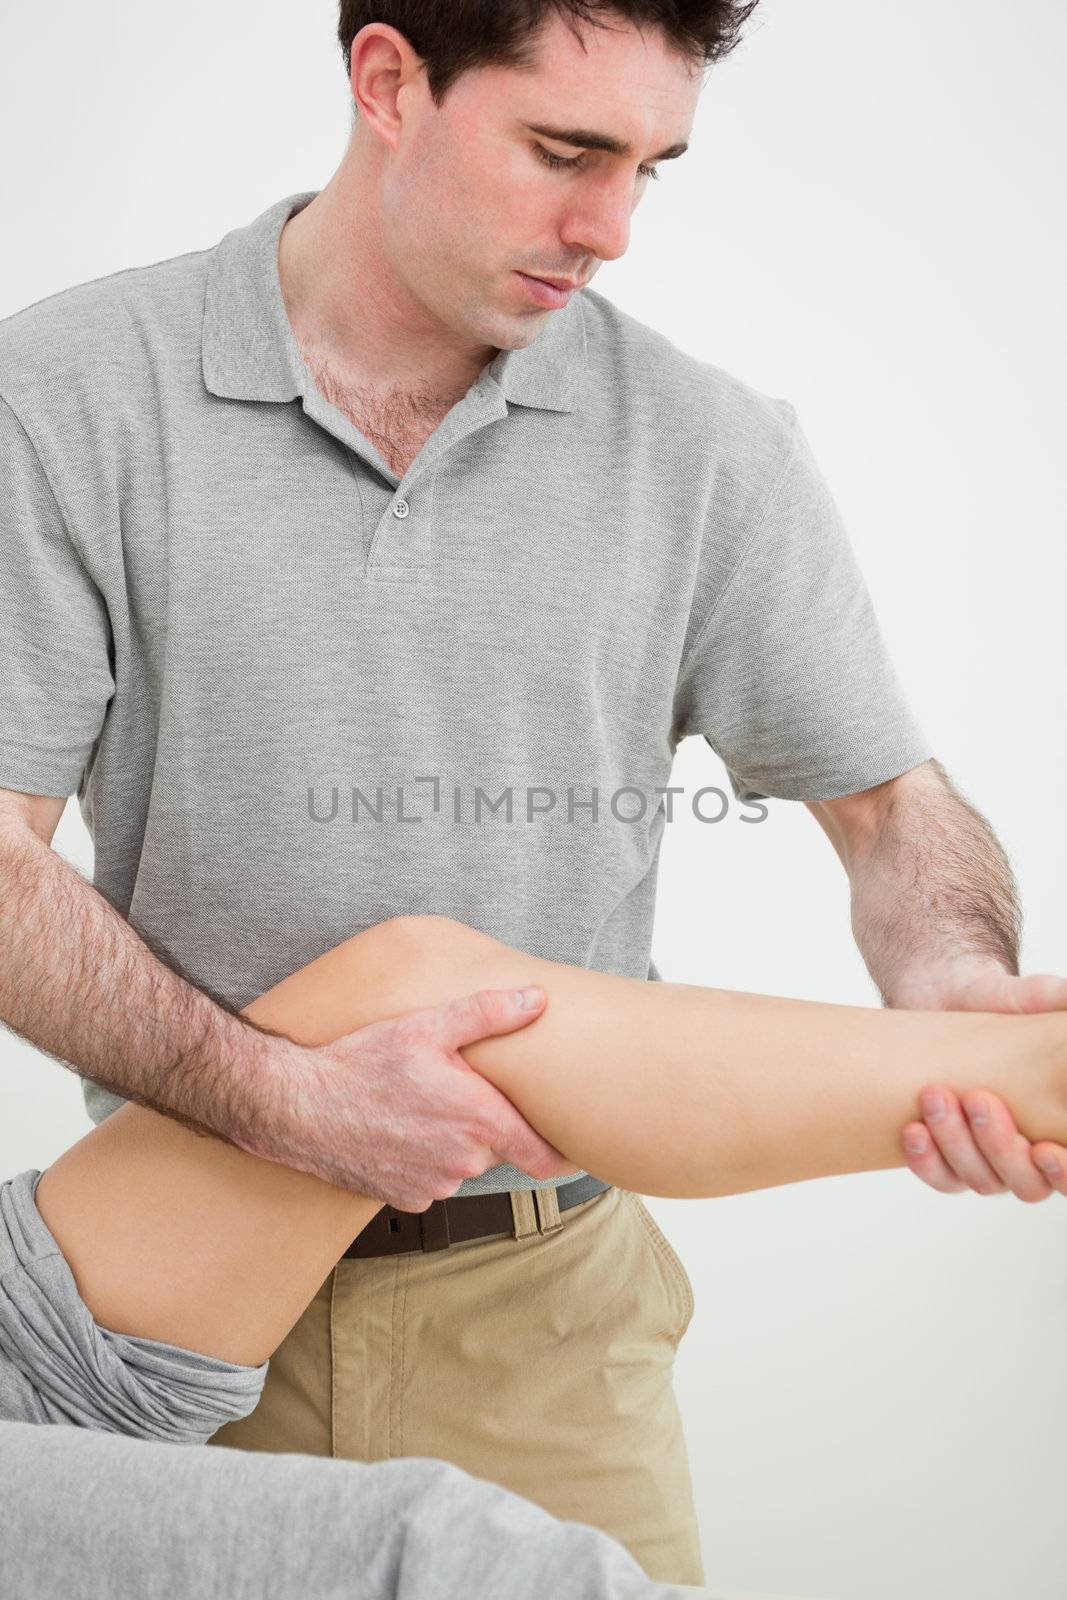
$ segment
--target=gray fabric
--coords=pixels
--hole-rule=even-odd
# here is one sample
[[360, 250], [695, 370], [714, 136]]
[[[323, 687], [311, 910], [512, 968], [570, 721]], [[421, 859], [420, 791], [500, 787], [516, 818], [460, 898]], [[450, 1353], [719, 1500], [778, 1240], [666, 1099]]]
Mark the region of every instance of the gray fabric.
[[260, 1398], [269, 1364], [247, 1368], [156, 1341], [112, 1332], [97, 1325], [80, 1295], [71, 1269], [33, 1201], [41, 1172], [29, 1170], [0, 1185], [0, 1418], [40, 1424], [62, 1424], [179, 1444], [204, 1444], [225, 1422], [249, 1415]]
[[258, 1401], [267, 1367], [241, 1367], [166, 1344], [100, 1329], [78, 1292], [72, 1272], [33, 1201], [40, 1173], [31, 1169], [0, 1186], [0, 1497], [4, 1524], [0, 1590], [23, 1600], [48, 1600], [66, 1592], [85, 1600], [195, 1600], [210, 1594], [298, 1600], [347, 1595], [373, 1600], [466, 1600], [481, 1593], [525, 1597], [667, 1596], [684, 1592], [648, 1581], [629, 1554], [606, 1534], [576, 1523], [563, 1522], [523, 1499], [443, 1461], [410, 1458], [371, 1465], [292, 1455], [180, 1448], [204, 1443], [224, 1422], [249, 1413]]
[[64, 1428], [0, 1422], [0, 1493], [4, 1522], [1, 1589], [19, 1600], [53, 1600], [65, 1593], [84, 1600], [459, 1600], [670, 1600], [708, 1590], [652, 1582], [620, 1544], [591, 1526], [558, 1520], [538, 1506], [443, 1461], [415, 1457], [373, 1464], [228, 1449], [190, 1450]]
[[[685, 353], [589, 288], [574, 295], [526, 349], [500, 351], [428, 440], [402, 480], [311, 380], [286, 318], [277, 271], [277, 235], [306, 194], [285, 198], [214, 247], [75, 287], [0, 321], [0, 551], [0, 786], [62, 796], [76, 790], [96, 847], [95, 883], [199, 984], [238, 1007], [358, 930], [403, 911], [446, 913], [536, 955], [634, 977], [658, 977], [651, 955], [656, 870], [673, 754], [683, 736], [701, 734], [726, 760], [736, 795], [823, 799], [883, 782], [933, 754], [900, 692], [843, 526], [792, 407]], [[459, 1195], [542, 1185], [507, 1165], [463, 1183]], [[86, 1103], [97, 1121], [123, 1102], [90, 1085]], [[353, 788], [378, 807], [381, 821], [351, 811]], [[476, 790], [515, 809], [474, 812]]]

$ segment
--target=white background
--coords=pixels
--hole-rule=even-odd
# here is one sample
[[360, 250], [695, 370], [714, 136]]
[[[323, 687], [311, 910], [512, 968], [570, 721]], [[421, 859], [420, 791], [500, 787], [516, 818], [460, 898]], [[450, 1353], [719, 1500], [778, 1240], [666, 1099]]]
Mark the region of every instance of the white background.
[[[999, 830], [1017, 868], [1028, 916], [1023, 969], [1067, 972], [1064, 723], [1064, 104], [1067, 22], [1056, 0], [894, 0], [883, 4], [763, 2], [738, 53], [710, 74], [689, 154], [647, 187], [626, 259], [601, 268], [595, 288], [690, 351], [795, 404], [849, 525], [901, 674], [943, 763]], [[841, 1600], [1062, 1600], [1067, 1588], [1067, 1208], [1059, 1196], [1033, 1208], [1008, 1197], [938, 1196], [901, 1171], [828, 1180], [718, 1201], [651, 1203], [691, 1273], [698, 1307], [677, 1364], [711, 1584]], [[7, 13], [0, 56], [0, 162], [5, 241], [0, 277], [0, 315], [82, 280], [209, 245], [283, 195], [323, 186], [347, 135], [347, 90], [327, 0], [191, 1], [166, 13], [125, 0], [85, 7], [57, 0]], [[877, 999], [849, 935], [846, 878], [805, 808], [777, 801], [762, 828], [678, 822], [666, 830], [654, 956], [665, 978], [867, 1005]], [[88, 1127], [75, 1078], [5, 1034], [0, 1174], [46, 1164]], [[679, 750], [674, 783], [726, 782], [707, 745], [694, 738]], [[69, 805], [55, 842], [89, 872], [92, 854], [76, 805]]]

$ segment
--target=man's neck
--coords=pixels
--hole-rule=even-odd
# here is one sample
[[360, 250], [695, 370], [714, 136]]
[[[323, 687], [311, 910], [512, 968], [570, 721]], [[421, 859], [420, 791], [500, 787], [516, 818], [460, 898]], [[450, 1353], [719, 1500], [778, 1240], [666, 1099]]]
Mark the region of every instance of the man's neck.
[[279, 244], [279, 274], [286, 311], [297, 343], [306, 358], [327, 366], [346, 384], [373, 391], [437, 393], [444, 397], [462, 395], [497, 351], [493, 348], [464, 346], [396, 279], [381, 248], [379, 220], [374, 202], [351, 170], [342, 165], [324, 189], [283, 227]]

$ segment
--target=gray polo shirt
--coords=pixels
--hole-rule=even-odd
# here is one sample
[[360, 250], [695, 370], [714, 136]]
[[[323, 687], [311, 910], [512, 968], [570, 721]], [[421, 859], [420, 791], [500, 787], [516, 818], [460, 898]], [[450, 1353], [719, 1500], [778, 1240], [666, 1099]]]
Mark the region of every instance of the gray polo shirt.
[[[0, 786], [59, 797], [76, 792], [95, 845], [96, 886], [196, 981], [238, 1007], [360, 929], [401, 912], [445, 913], [543, 957], [637, 977], [658, 977], [650, 957], [657, 856], [669, 809], [694, 798], [664, 795], [679, 740], [701, 734], [727, 764], [735, 806], [754, 795], [814, 800], [859, 791], [915, 766], [933, 753], [904, 701], [837, 509], [791, 407], [692, 357], [588, 287], [551, 315], [529, 348], [499, 352], [432, 434], [401, 480], [346, 416], [321, 396], [297, 349], [280, 294], [276, 244], [284, 221], [314, 195], [288, 196], [213, 247], [71, 288], [0, 321]], [[539, 1185], [507, 1165], [463, 1184], [460, 1194]], [[123, 1102], [87, 1082], [86, 1105], [98, 1121]]]

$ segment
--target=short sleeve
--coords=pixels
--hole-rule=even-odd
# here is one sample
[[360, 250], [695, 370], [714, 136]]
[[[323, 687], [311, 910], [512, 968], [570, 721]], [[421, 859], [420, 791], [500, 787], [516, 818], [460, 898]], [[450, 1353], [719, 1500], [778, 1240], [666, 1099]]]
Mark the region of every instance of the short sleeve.
[[674, 726], [679, 737], [700, 733], [723, 759], [737, 798], [830, 799], [874, 786], [926, 761], [933, 752], [902, 691], [839, 511], [794, 414], [792, 436], [785, 461], [771, 485], [759, 520], [715, 599], [679, 670]]
[[0, 397], [0, 750], [0, 787], [60, 797], [76, 793], [84, 768], [101, 729], [114, 686], [110, 627], [105, 603], [72, 540], [48, 478], [29, 435], [9, 405]]

